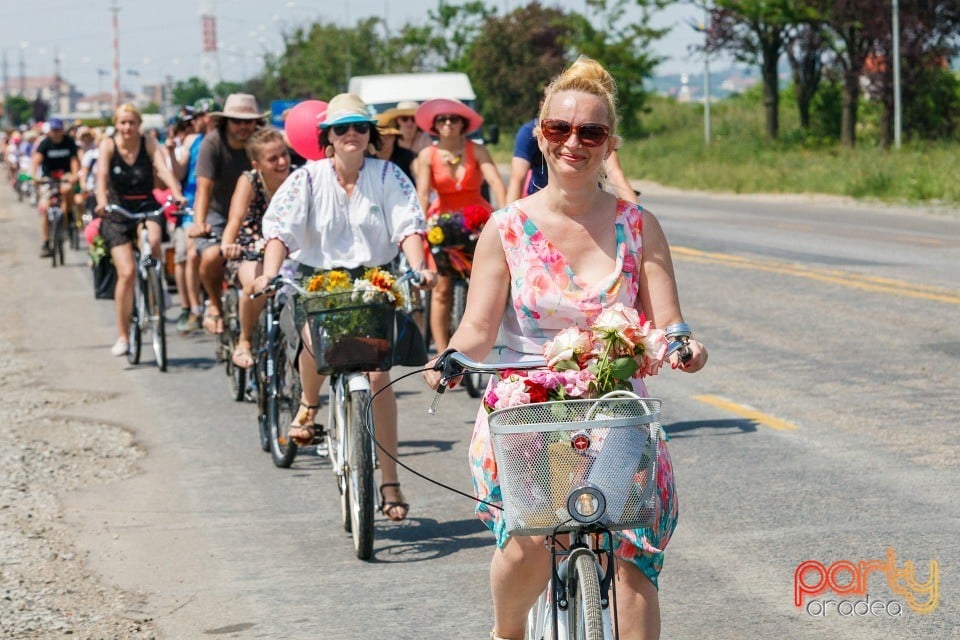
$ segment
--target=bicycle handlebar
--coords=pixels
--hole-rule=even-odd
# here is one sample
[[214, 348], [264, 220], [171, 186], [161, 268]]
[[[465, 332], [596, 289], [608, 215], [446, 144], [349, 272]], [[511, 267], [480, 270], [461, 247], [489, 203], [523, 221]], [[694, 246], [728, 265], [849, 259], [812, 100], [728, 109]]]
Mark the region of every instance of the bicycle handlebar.
[[451, 379], [461, 376], [465, 371], [484, 373], [497, 373], [504, 370], [533, 369], [545, 367], [547, 363], [546, 359], [540, 358], [532, 359], [522, 362], [485, 363], [476, 361], [453, 349], [448, 349], [440, 354], [434, 364], [433, 369], [437, 371], [442, 371], [442, 375], [433, 400], [428, 410], [428, 414], [435, 415], [441, 397], [447, 389], [448, 383]]
[[306, 293], [306, 290], [301, 287], [294, 281], [281, 274], [278, 274], [271, 279], [265, 288], [261, 291], [250, 294], [250, 298], [253, 299], [266, 295], [276, 293], [282, 286], [287, 285], [292, 287], [299, 293]]
[[[531, 359], [523, 362], [484, 363], [476, 361], [453, 349], [446, 349], [434, 362], [433, 369], [442, 372], [441, 380], [427, 414], [435, 415], [440, 398], [446, 390], [449, 380], [460, 376], [466, 371], [485, 373], [497, 373], [508, 369], [519, 370], [542, 368], [548, 363], [544, 358]], [[687, 323], [674, 323], [666, 327], [665, 334], [669, 342], [666, 354], [666, 358], [675, 353], [679, 355], [681, 362], [686, 363], [693, 357], [688, 343], [693, 332]]]

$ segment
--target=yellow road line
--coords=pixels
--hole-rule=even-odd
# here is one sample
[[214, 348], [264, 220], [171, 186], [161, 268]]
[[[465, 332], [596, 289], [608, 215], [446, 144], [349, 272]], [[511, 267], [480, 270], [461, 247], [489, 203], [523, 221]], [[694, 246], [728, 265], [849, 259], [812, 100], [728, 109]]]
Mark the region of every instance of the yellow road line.
[[869, 291], [930, 300], [960, 305], [960, 294], [938, 287], [912, 283], [886, 278], [856, 274], [842, 271], [809, 267], [771, 260], [749, 258], [716, 252], [709, 252], [676, 246], [671, 248], [671, 253], [679, 258], [701, 263], [718, 264], [726, 266], [796, 276]]
[[747, 406], [738, 404], [727, 400], [717, 396], [707, 394], [694, 396], [694, 399], [729, 412], [755, 421], [760, 424], [776, 430], [784, 431], [797, 429], [797, 426], [789, 422], [774, 417]]

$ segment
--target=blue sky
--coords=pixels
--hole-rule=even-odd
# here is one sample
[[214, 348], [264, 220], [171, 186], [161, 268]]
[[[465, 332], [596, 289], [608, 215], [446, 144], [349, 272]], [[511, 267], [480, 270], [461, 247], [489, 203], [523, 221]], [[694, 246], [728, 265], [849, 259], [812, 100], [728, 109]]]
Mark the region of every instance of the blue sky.
[[[437, 6], [437, 0], [159, 0], [118, 0], [119, 12], [121, 77], [124, 88], [160, 82], [169, 74], [176, 80], [199, 74], [201, 46], [200, 16], [204, 7], [212, 5], [218, 18], [221, 77], [226, 80], [240, 80], [260, 70], [263, 51], [280, 51], [283, 30], [318, 19], [352, 25], [359, 19], [372, 15], [384, 15], [390, 27], [426, 22], [427, 11]], [[27, 75], [53, 75], [55, 54], [60, 53], [61, 74], [85, 93], [110, 90], [113, 76], [97, 74], [99, 68], [112, 74], [111, 0], [44, 0], [41, 16], [36, 5], [20, 0], [0, 0], [4, 29], [0, 31], [0, 52], [5, 53], [10, 84], [15, 85], [22, 57]], [[679, 1], [657, 17], [656, 24], [674, 28], [656, 47], [658, 52], [671, 58], [661, 66], [660, 73], [697, 72], [703, 62], [687, 53], [687, 47], [699, 37], [684, 21], [698, 15], [697, 10]], [[584, 0], [545, 0], [544, 4], [585, 12]], [[516, 0], [487, 0], [487, 4], [502, 14], [524, 4]]]

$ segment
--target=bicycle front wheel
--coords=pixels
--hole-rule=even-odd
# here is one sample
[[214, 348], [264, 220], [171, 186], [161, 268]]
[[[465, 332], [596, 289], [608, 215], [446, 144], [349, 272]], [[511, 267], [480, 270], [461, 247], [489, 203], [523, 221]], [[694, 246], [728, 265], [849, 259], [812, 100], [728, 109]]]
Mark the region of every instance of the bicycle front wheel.
[[165, 331], [165, 314], [164, 293], [161, 274], [157, 268], [151, 268], [148, 273], [148, 310], [151, 329], [153, 348], [157, 365], [161, 372], [165, 372], [167, 368], [167, 355]]
[[62, 220], [57, 218], [52, 222], [51, 237], [51, 251], [52, 267], [57, 267], [58, 257], [62, 266], [63, 264], [63, 239]]
[[271, 346], [275, 349], [273, 375], [270, 381], [267, 399], [267, 417], [269, 428], [271, 453], [274, 464], [281, 468], [288, 468], [296, 457], [298, 446], [286, 435], [297, 412], [301, 395], [300, 383], [293, 365], [287, 362], [282, 346], [276, 342]]
[[127, 354], [128, 363], [134, 365], [138, 364], [140, 360], [142, 338], [141, 329], [141, 313], [145, 312], [145, 305], [142, 300], [143, 294], [143, 284], [139, 275], [135, 275], [135, 279], [133, 305], [128, 328], [129, 334], [129, 348]]
[[373, 425], [368, 423], [366, 408], [370, 400], [369, 390], [352, 391], [345, 399], [347, 461], [347, 479], [350, 513], [350, 521], [352, 536], [357, 557], [362, 560], [368, 560], [372, 554], [374, 531], [374, 466], [371, 434]]
[[569, 637], [578, 640], [604, 640], [604, 634], [599, 579], [595, 562], [592, 556], [587, 554], [576, 555], [568, 580], [567, 593], [569, 600], [567, 615]]

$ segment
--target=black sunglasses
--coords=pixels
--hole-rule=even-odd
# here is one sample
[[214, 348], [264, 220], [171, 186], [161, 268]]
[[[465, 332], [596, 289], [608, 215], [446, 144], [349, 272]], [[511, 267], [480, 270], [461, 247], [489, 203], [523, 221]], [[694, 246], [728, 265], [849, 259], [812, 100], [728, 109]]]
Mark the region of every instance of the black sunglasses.
[[258, 120], [254, 119], [232, 118], [227, 118], [228, 122], [236, 124], [256, 124]]
[[550, 142], [556, 144], [561, 144], [567, 141], [571, 134], [575, 132], [578, 139], [584, 147], [597, 147], [605, 143], [610, 134], [610, 127], [599, 123], [584, 123], [575, 127], [569, 122], [557, 119], [545, 119], [540, 122], [540, 129], [544, 137]]
[[440, 124], [447, 123], [454, 124], [459, 123], [464, 121], [460, 116], [456, 115], [439, 115], [434, 118], [434, 124]]
[[331, 128], [334, 133], [339, 136], [345, 135], [351, 127], [357, 133], [361, 135], [369, 133], [371, 124], [368, 122], [357, 122], [352, 123], [333, 125]]

